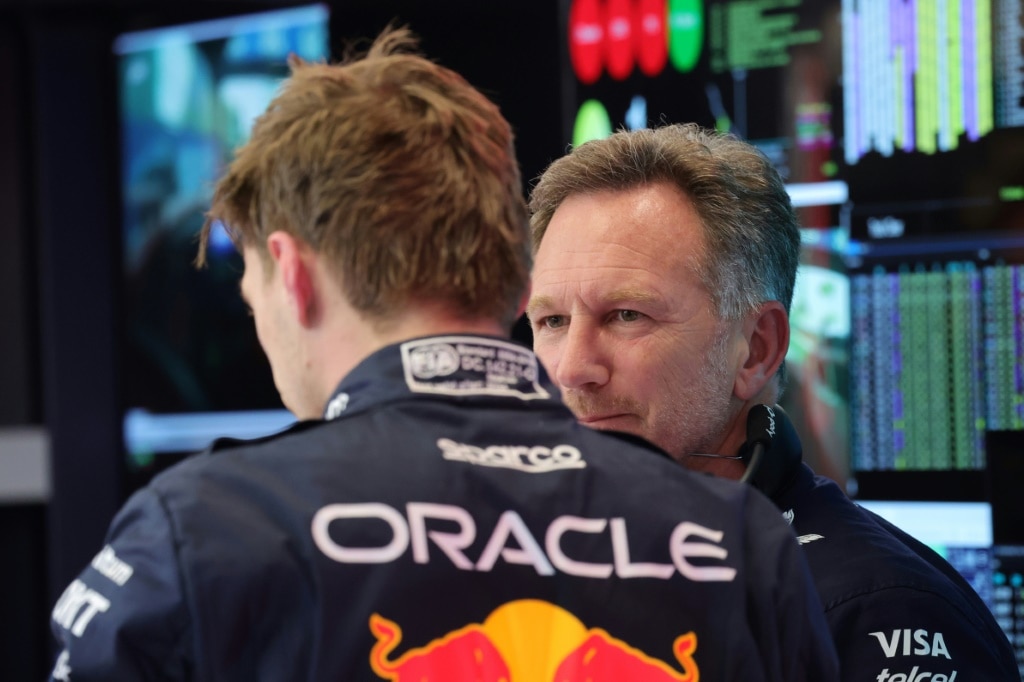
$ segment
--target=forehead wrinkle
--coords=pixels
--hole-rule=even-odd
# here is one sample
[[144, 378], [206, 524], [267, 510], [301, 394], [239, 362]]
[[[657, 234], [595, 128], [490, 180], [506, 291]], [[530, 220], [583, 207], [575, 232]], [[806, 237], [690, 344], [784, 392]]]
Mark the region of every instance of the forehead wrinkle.
[[[627, 262], [575, 262], [571, 264], [556, 265], [539, 258], [533, 269], [534, 291], [551, 287], [567, 287], [580, 293], [601, 294], [601, 298], [607, 298], [607, 290], [632, 291], [634, 298], [646, 298], [644, 290], [651, 287], [657, 289], [656, 282], [660, 277], [642, 264]], [[615, 287], [619, 282], [635, 282], [633, 283]]]
[[[623, 230], [618, 233], [599, 241], [582, 246], [575, 245], [562, 249], [563, 256], [570, 256], [580, 261], [583, 267], [595, 267], [607, 269], [648, 269], [648, 265], [664, 263], [681, 263], [688, 253], [680, 248], [677, 240], [656, 242], [648, 235], [627, 230]], [[596, 258], [599, 264], [591, 265]]]

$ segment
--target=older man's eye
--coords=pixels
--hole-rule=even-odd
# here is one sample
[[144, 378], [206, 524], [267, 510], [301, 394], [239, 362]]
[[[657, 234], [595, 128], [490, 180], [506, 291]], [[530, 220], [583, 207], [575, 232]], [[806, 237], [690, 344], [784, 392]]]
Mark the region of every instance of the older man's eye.
[[635, 322], [642, 318], [642, 313], [631, 310], [619, 310], [615, 312], [618, 319], [623, 322]]
[[557, 315], [549, 315], [541, 319], [541, 326], [552, 329], [562, 327], [566, 322], [565, 316]]

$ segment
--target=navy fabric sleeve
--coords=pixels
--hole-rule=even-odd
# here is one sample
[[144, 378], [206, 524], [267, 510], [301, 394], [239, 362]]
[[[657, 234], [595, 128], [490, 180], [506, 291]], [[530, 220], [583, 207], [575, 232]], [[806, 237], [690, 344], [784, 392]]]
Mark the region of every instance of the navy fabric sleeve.
[[1020, 679], [1013, 659], [999, 654], [1006, 649], [1005, 643], [990, 640], [989, 631], [952, 603], [934, 592], [904, 587], [894, 587], [847, 599], [827, 612], [843, 664], [841, 679], [845, 682], [890, 682], [913, 681], [928, 682], [1012, 681]]
[[186, 608], [178, 567], [173, 529], [158, 497], [148, 489], [142, 489], [131, 498], [112, 523], [105, 546], [62, 594], [52, 612], [51, 627], [62, 648], [49, 679], [56, 681], [99, 680], [181, 680], [190, 678], [191, 641]]
[[[839, 680], [839, 668], [836, 650], [806, 559], [791, 528], [785, 523], [773, 504], [752, 489], [747, 511], [751, 532], [747, 554], [750, 562], [747, 569], [754, 584], [750, 589], [755, 596], [751, 596], [752, 617], [758, 620], [754, 627], [767, 667], [775, 673], [771, 679], [789, 682], [821, 682]], [[766, 604], [764, 595], [772, 600]]]

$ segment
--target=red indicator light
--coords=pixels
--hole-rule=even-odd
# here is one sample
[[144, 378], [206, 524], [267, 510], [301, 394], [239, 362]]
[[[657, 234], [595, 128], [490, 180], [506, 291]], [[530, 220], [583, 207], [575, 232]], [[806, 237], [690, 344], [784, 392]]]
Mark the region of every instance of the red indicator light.
[[609, 75], [616, 80], [624, 80], [629, 76], [634, 67], [634, 40], [633, 13], [631, 0], [608, 0], [606, 12], [606, 28], [607, 66]]
[[634, 25], [634, 33], [638, 66], [643, 74], [649, 77], [654, 77], [661, 73], [665, 67], [668, 59], [667, 7], [666, 0], [638, 0], [636, 7], [636, 17]]
[[597, 81], [602, 72], [606, 38], [605, 31], [604, 11], [600, 0], [573, 0], [569, 15], [569, 50], [571, 63], [577, 78], [583, 83], [588, 85]]

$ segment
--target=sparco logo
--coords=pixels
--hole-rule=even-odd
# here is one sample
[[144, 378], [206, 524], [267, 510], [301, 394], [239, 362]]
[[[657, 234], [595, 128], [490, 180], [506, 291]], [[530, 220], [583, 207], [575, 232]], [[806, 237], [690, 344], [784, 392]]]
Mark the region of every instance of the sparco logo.
[[430, 379], [435, 377], [451, 375], [459, 369], [460, 363], [460, 355], [454, 347], [448, 344], [432, 344], [413, 349], [409, 356], [411, 370], [414, 376], [419, 379]]
[[445, 438], [441, 438], [436, 441], [445, 459], [486, 466], [510, 468], [533, 473], [542, 473], [562, 469], [583, 469], [586, 465], [579, 450], [573, 446], [564, 444], [551, 447], [537, 446], [495, 445], [480, 447], [461, 443]]

